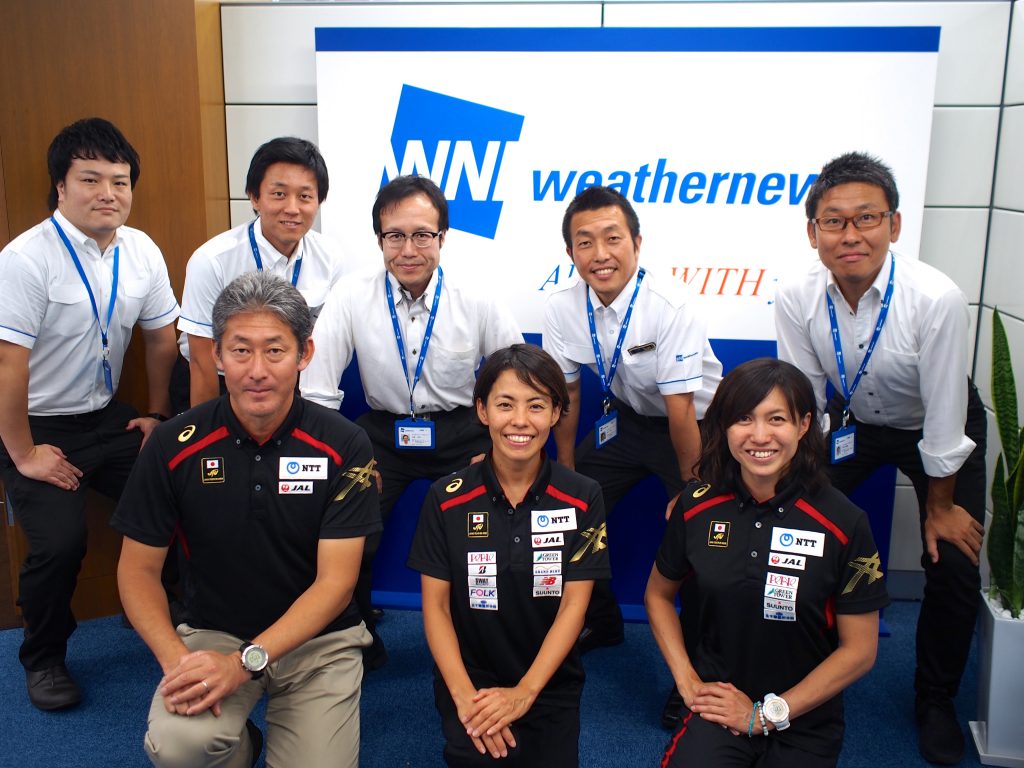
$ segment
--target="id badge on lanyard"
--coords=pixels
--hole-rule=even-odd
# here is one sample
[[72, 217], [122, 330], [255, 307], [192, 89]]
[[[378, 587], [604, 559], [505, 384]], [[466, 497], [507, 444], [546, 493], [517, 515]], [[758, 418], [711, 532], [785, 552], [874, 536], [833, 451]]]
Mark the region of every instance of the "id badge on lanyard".
[[618, 416], [617, 410], [613, 409], [610, 401], [605, 401], [604, 406], [604, 414], [596, 420], [594, 428], [595, 442], [595, 447], [600, 448], [612, 441], [618, 436], [618, 424], [617, 420]]
[[395, 447], [401, 449], [411, 449], [430, 450], [435, 447], [435, 425], [432, 420], [409, 418], [395, 421]]
[[[396, 420], [394, 426], [395, 448], [405, 450], [431, 450], [435, 448], [436, 442], [435, 424], [431, 419], [416, 418], [413, 397], [413, 393], [422, 373], [437, 312], [443, 284], [443, 272], [439, 266], [437, 270], [438, 278], [435, 293], [412, 383], [409, 387], [410, 418]], [[406, 380], [408, 382], [408, 367], [403, 338], [389, 278], [385, 275], [384, 284], [396, 341]]]
[[831, 333], [834, 344], [838, 373], [844, 397], [841, 426], [830, 434], [830, 460], [833, 465], [854, 458], [856, 451], [856, 425], [849, 424], [850, 408], [853, 394], [867, 369], [868, 362], [880, 337], [892, 299], [894, 288], [895, 258], [890, 254], [890, 274], [888, 284], [882, 299], [879, 315], [873, 334], [852, 385], [848, 386], [843, 353], [835, 306], [826, 287], [825, 296], [831, 327]]
[[109, 360], [110, 355], [109, 342], [109, 328], [116, 303], [119, 271], [119, 245], [115, 247], [113, 256], [111, 292], [107, 309], [105, 326], [101, 321], [96, 299], [83, 266], [71, 242], [55, 218], [51, 216], [51, 221], [67, 250], [86, 289], [93, 314], [100, 332], [101, 342], [101, 368], [105, 387], [111, 394], [115, 393], [112, 377], [112, 370]]
[[590, 297], [589, 288], [586, 293], [588, 318], [595, 359], [604, 394], [603, 407], [603, 415], [596, 420], [594, 425], [595, 447], [599, 449], [611, 442], [618, 436], [618, 415], [617, 410], [612, 409], [612, 394], [611, 387], [621, 356], [621, 351], [627, 332], [632, 313], [645, 273], [644, 268], [639, 268], [635, 288], [623, 320], [610, 364], [606, 371], [597, 332], [593, 306]]

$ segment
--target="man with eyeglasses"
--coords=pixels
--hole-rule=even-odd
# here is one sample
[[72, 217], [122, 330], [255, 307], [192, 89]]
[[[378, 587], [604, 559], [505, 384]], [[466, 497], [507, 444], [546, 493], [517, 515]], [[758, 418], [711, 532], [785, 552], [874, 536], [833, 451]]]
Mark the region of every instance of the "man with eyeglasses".
[[[524, 339], [510, 312], [481, 290], [461, 286], [438, 266], [448, 227], [448, 205], [443, 193], [429, 177], [399, 176], [380, 189], [372, 208], [373, 225], [385, 266], [347, 277], [330, 292], [312, 335], [319, 353], [300, 377], [302, 396], [337, 410], [344, 396], [338, 384], [354, 353], [358, 355], [361, 382], [370, 411], [356, 421], [370, 436], [381, 477], [380, 508], [384, 522], [409, 483], [421, 478], [435, 480], [467, 465], [472, 457], [490, 449], [490, 437], [475, 415], [472, 398], [476, 371], [483, 357]], [[386, 663], [386, 651], [375, 628], [376, 620], [370, 599], [373, 560], [381, 535], [367, 537], [355, 599], [375, 640], [365, 657], [370, 670]]]
[[[986, 486], [985, 461], [986, 415], [968, 372], [968, 306], [964, 294], [946, 275], [917, 260], [896, 255], [890, 249], [901, 231], [897, 189], [891, 170], [877, 158], [850, 152], [827, 163], [807, 195], [807, 234], [821, 261], [780, 287], [775, 301], [779, 357], [798, 366], [812, 381], [830, 433], [830, 476], [835, 487], [849, 494], [880, 465], [894, 464], [911, 479], [918, 499], [924, 552], [922, 558], [926, 581], [918, 625], [915, 711], [921, 756], [936, 764], [956, 764], [963, 756], [964, 738], [953, 704], [968, 655], [977, 610], [980, 585], [978, 558], [982, 541]], [[837, 392], [826, 408], [826, 382]]]

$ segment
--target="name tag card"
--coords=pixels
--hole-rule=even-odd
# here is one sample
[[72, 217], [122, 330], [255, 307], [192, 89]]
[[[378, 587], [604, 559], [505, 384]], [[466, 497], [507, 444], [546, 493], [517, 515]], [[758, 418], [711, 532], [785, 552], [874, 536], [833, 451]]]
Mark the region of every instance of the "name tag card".
[[404, 419], [395, 421], [395, 445], [397, 449], [420, 450], [432, 450], [435, 446], [435, 423], [428, 420]]

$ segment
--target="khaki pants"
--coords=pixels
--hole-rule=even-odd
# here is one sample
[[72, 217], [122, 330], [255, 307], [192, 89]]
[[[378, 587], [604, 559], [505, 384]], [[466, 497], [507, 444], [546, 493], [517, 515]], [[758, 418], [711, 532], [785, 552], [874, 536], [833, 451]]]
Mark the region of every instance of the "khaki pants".
[[[161, 694], [153, 694], [144, 746], [152, 763], [161, 768], [249, 768], [252, 762], [251, 745], [245, 730], [245, 721], [264, 692], [268, 697], [267, 712], [266, 764], [268, 768], [318, 767], [357, 768], [359, 760], [359, 708], [362, 673], [362, 649], [372, 642], [363, 624], [312, 639], [283, 658], [270, 664], [262, 678], [245, 683], [221, 703], [222, 713], [218, 718], [208, 711], [191, 718], [166, 712]], [[189, 650], [212, 650], [227, 654], [238, 650], [242, 640], [224, 632], [196, 629], [184, 624], [177, 631]]]

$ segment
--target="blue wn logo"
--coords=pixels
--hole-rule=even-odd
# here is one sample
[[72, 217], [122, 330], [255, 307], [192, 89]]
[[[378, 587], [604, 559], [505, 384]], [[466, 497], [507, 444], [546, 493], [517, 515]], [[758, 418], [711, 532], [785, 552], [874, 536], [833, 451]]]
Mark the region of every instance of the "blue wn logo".
[[450, 227], [490, 239], [495, 236], [503, 202], [492, 199], [506, 144], [519, 140], [524, 116], [403, 84], [391, 138], [393, 157], [388, 158], [383, 174], [382, 185], [399, 175], [416, 174], [428, 176], [441, 188], [449, 202]]

